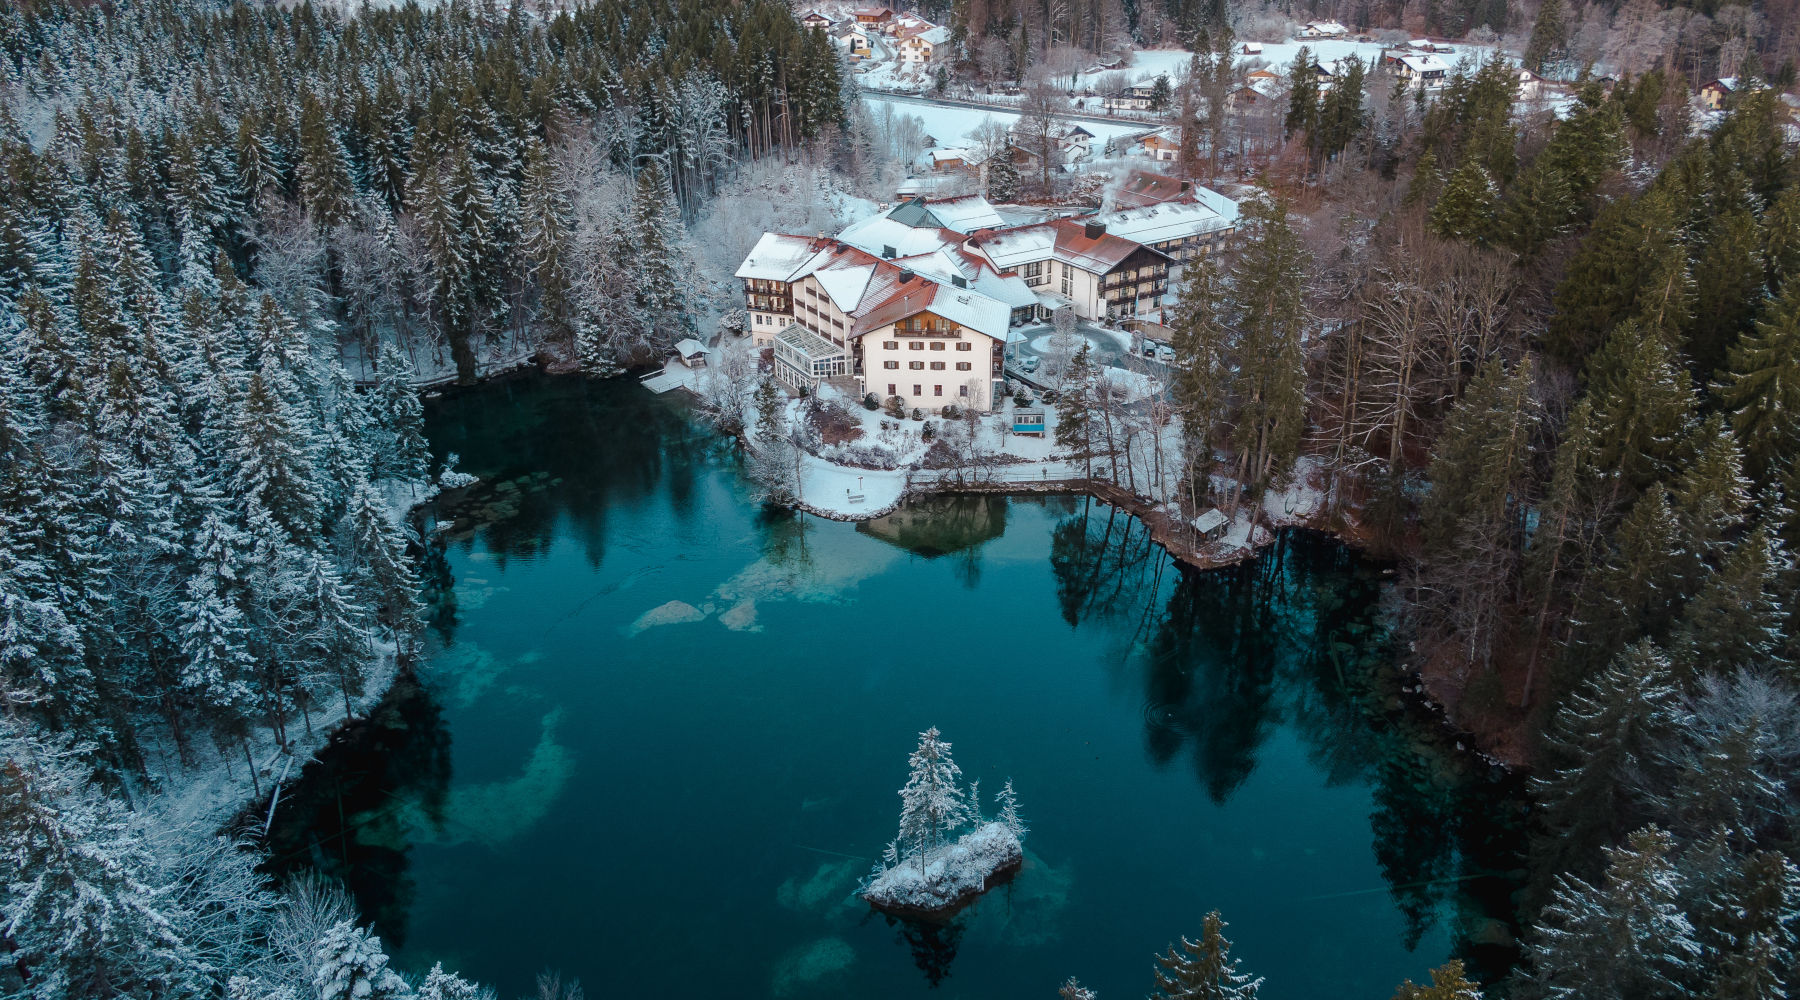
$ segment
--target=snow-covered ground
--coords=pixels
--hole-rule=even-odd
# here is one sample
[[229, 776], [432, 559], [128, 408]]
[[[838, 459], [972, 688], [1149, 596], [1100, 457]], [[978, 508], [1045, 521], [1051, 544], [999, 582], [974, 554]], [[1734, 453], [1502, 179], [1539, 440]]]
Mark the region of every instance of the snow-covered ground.
[[[985, 120], [990, 119], [1010, 129], [1020, 116], [1015, 112], [998, 109], [938, 105], [868, 93], [863, 98], [873, 114], [880, 115], [884, 109], [890, 109], [894, 115], [913, 115], [921, 120], [924, 131], [944, 146], [961, 145]], [[1141, 134], [1154, 129], [1155, 123], [1122, 120], [1116, 123], [1104, 123], [1082, 120], [1075, 122], [1094, 135], [1095, 158], [1098, 158], [1108, 139], [1123, 135]]]

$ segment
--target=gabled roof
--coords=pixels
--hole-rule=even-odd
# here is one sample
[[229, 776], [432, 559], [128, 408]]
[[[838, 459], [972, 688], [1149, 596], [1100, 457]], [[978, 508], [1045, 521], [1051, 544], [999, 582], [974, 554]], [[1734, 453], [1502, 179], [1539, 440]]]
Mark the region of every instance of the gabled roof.
[[1399, 57], [1398, 61], [1416, 73], [1437, 72], [1448, 72], [1451, 66], [1434, 54], [1407, 54]]
[[1222, 214], [1214, 205], [1197, 201], [1172, 203], [1127, 209], [1086, 217], [1078, 221], [1089, 219], [1104, 224], [1109, 234], [1140, 243], [1151, 244], [1174, 239], [1183, 239], [1231, 228], [1237, 220], [1236, 203], [1220, 195], [1218, 200], [1229, 206], [1229, 215]]
[[1118, 207], [1125, 208], [1162, 203], [1185, 196], [1192, 184], [1175, 177], [1143, 170], [1134, 170], [1115, 194], [1114, 200]]
[[959, 243], [962, 234], [932, 225], [930, 220], [921, 220], [921, 225], [916, 226], [887, 216], [876, 216], [853, 224], [839, 233], [838, 239], [870, 254], [882, 256], [886, 248], [893, 248], [895, 257], [911, 256]]
[[823, 244], [815, 238], [775, 233], [765, 233], [759, 239], [735, 273], [737, 278], [792, 281], [804, 266], [817, 252]]
[[1057, 220], [1049, 223], [1055, 234], [1054, 258], [1094, 273], [1103, 274], [1111, 270], [1133, 253], [1141, 249], [1167, 260], [1166, 255], [1131, 240], [1103, 232], [1099, 237], [1088, 237], [1083, 224], [1074, 220]]
[[1049, 259], [1054, 254], [1057, 233], [1048, 224], [1010, 229], [1000, 231], [984, 230], [971, 234], [970, 245], [979, 249], [999, 270], [1010, 270], [1028, 263]]
[[[984, 197], [976, 194], [939, 199], [927, 199], [924, 203], [942, 227], [960, 233], [968, 233], [978, 229], [1004, 226], [1004, 220]], [[964, 150], [966, 161], [973, 155]]]

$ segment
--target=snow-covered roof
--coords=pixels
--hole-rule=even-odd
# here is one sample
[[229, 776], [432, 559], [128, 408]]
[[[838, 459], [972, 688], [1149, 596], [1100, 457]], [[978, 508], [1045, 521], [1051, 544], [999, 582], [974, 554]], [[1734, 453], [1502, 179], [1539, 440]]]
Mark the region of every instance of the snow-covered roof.
[[[1054, 258], [1096, 274], [1106, 274], [1142, 246], [1138, 242], [1105, 232], [1095, 236], [1088, 236], [1084, 223], [1073, 220], [1058, 220], [1049, 224], [1055, 234]], [[1152, 249], [1143, 248], [1154, 255], [1167, 257]]]
[[925, 43], [934, 46], [946, 44], [949, 40], [949, 30], [941, 26], [935, 26], [926, 30], [919, 32], [912, 36]]
[[704, 354], [709, 353], [707, 348], [698, 340], [691, 338], [684, 338], [675, 344], [675, 350], [681, 357], [686, 358], [698, 354]]
[[1708, 86], [1714, 86], [1727, 92], [1731, 92], [1737, 90], [1737, 81], [1735, 77], [1723, 77], [1714, 81]]
[[1053, 254], [1056, 242], [1056, 231], [1046, 224], [981, 235], [978, 246], [982, 253], [1000, 270], [1009, 270], [1031, 262], [1049, 259]]
[[1216, 508], [1212, 508], [1192, 520], [1192, 525], [1199, 531], [1203, 533], [1211, 531], [1224, 526], [1229, 520], [1223, 512]]
[[806, 237], [777, 233], [764, 233], [734, 274], [737, 278], [785, 281], [791, 281], [804, 264], [815, 254], [817, 241]]
[[838, 240], [877, 256], [884, 256], [885, 248], [893, 248], [893, 256], [903, 257], [926, 253], [957, 242], [958, 234], [937, 228], [916, 227], [883, 215], [869, 218], [853, 224], [838, 234]]
[[873, 276], [876, 266], [872, 264], [855, 264], [848, 266], [822, 268], [812, 275], [840, 311], [849, 312], [856, 308]]
[[1447, 73], [1450, 68], [1448, 64], [1437, 56], [1432, 54], [1407, 54], [1399, 57], [1399, 62], [1414, 72], [1422, 74], [1431, 72], [1442, 73]]
[[959, 147], [948, 147], [929, 150], [927, 154], [932, 161], [939, 164], [952, 161], [968, 162], [971, 155], [968, 149]]
[[[960, 233], [968, 233], [980, 229], [1004, 226], [1005, 221], [985, 198], [978, 194], [926, 201], [925, 205], [942, 226]], [[973, 155], [965, 151], [965, 160]]]
[[1348, 34], [1348, 29], [1342, 24], [1335, 21], [1313, 21], [1306, 23], [1302, 32], [1318, 36]]
[[1246, 42], [1243, 46], [1243, 53], [1249, 55], [1261, 54], [1263, 51], [1263, 47], [1261, 43], [1251, 42]]
[[[1121, 210], [1093, 216], [1093, 220], [1104, 224], [1108, 233], [1140, 243], [1153, 244], [1171, 240], [1188, 238], [1229, 228], [1235, 224], [1237, 213], [1236, 204], [1228, 198], [1209, 191], [1215, 197], [1210, 204], [1205, 201], [1169, 203]], [[1218, 210], [1229, 205], [1229, 216]]]

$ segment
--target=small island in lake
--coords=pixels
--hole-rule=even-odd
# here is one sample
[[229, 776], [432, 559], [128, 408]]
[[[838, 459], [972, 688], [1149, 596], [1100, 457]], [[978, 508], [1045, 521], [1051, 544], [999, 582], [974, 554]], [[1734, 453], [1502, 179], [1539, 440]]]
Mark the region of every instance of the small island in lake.
[[960, 770], [951, 757], [949, 744], [934, 727], [920, 734], [918, 748], [910, 755], [911, 775], [900, 793], [903, 803], [898, 837], [890, 843], [860, 895], [874, 907], [901, 916], [940, 918], [953, 914], [989, 888], [1010, 879], [1023, 866], [1022, 840], [1026, 830], [1018, 812], [1017, 802], [1010, 778], [994, 798], [1000, 812], [991, 820], [981, 816], [979, 782], [963, 788]]

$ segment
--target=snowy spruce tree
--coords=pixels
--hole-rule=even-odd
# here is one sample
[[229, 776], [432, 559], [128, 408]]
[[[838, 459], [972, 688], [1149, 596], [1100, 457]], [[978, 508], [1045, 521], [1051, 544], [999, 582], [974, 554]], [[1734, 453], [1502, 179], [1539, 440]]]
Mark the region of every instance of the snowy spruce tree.
[[1197, 942], [1183, 937], [1156, 959], [1155, 979], [1157, 1000], [1254, 1000], [1264, 980], [1239, 971], [1239, 961], [1230, 958], [1231, 943], [1221, 933], [1226, 925], [1218, 911], [1214, 909], [1204, 917], [1201, 938]]
[[388, 957], [381, 949], [380, 939], [369, 934], [349, 921], [343, 921], [332, 927], [318, 944], [318, 965], [314, 985], [319, 1000], [399, 1000], [414, 995], [404, 982], [388, 965]]
[[969, 818], [972, 808], [960, 783], [961, 771], [952, 758], [950, 745], [934, 726], [920, 734], [918, 747], [909, 758], [911, 774], [899, 793], [902, 801], [898, 841], [903, 847], [903, 858], [922, 869], [931, 856], [945, 841], [946, 837]]

